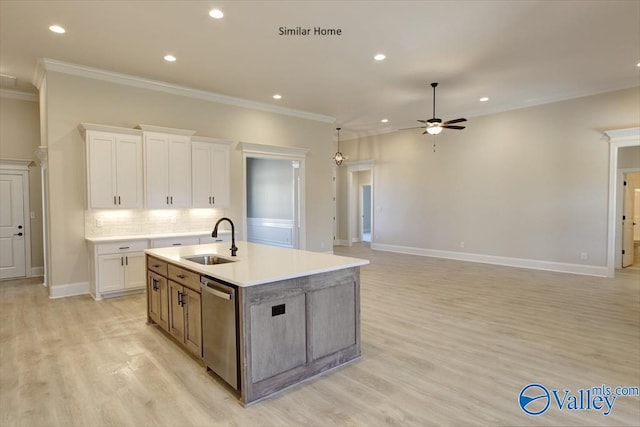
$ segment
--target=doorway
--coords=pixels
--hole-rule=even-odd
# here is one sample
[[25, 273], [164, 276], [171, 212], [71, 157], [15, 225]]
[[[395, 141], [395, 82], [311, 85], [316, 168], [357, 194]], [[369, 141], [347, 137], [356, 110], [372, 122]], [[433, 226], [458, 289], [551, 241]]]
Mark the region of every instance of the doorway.
[[348, 165], [347, 172], [347, 244], [351, 245], [356, 242], [363, 242], [371, 243], [375, 241], [375, 223], [373, 210], [374, 196], [374, 170], [373, 161], [363, 161], [354, 163]]
[[29, 199], [29, 180], [28, 167], [32, 162], [28, 160], [0, 160], [0, 162], [0, 216], [0, 279], [9, 279], [30, 276], [31, 268], [30, 222]]
[[243, 215], [246, 240], [251, 242], [298, 249], [305, 249], [305, 163], [306, 149], [271, 146], [247, 143], [241, 143], [243, 153], [244, 175], [244, 210]]
[[629, 172], [623, 174], [622, 202], [623, 206], [622, 210], [623, 214], [622, 219], [622, 250], [621, 267], [624, 268], [636, 267], [640, 268], [639, 262], [640, 254], [637, 247], [640, 245], [640, 172]]
[[298, 204], [298, 176], [299, 162], [285, 159], [249, 158], [246, 162], [246, 170], [247, 196], [246, 200], [247, 212], [247, 241], [291, 248], [298, 248], [297, 228]]
[[370, 184], [360, 185], [359, 210], [361, 220], [360, 225], [360, 241], [371, 243], [372, 206], [371, 187]]
[[609, 277], [615, 277], [615, 269], [621, 267], [622, 239], [622, 224], [620, 220], [622, 211], [622, 193], [620, 184], [622, 183], [624, 173], [638, 171], [637, 168], [632, 170], [623, 170], [625, 166], [621, 166], [619, 162], [620, 151], [640, 146], [640, 128], [625, 129], [606, 131], [605, 134], [609, 141], [609, 196], [607, 237], [607, 260], [606, 275]]

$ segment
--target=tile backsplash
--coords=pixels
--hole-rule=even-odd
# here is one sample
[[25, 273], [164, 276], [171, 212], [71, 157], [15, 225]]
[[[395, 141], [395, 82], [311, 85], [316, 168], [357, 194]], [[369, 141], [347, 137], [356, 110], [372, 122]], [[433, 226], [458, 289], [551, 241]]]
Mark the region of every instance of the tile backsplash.
[[207, 231], [212, 230], [217, 220], [225, 215], [225, 209], [183, 209], [181, 210], [85, 210], [85, 237], [108, 237], [117, 236], [162, 234]]

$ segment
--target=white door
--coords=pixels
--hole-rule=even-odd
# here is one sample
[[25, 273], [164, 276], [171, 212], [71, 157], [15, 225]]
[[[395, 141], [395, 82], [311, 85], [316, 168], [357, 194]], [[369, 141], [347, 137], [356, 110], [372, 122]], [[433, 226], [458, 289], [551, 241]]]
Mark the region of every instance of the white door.
[[111, 208], [117, 207], [117, 193], [116, 182], [114, 178], [116, 171], [116, 159], [115, 155], [116, 149], [114, 135], [98, 132], [90, 132], [88, 146], [89, 181], [87, 184], [89, 188], [89, 207], [94, 209]]
[[25, 239], [24, 208], [23, 178], [21, 175], [1, 174], [0, 180], [0, 279], [6, 279], [26, 276]]
[[230, 205], [229, 161], [229, 147], [226, 145], [214, 144], [212, 152], [211, 166], [213, 173], [213, 189], [212, 196], [214, 197], [213, 204], [219, 207], [224, 207]]
[[143, 208], [143, 197], [142, 146], [139, 137], [134, 135], [123, 135], [116, 137], [116, 167], [115, 178], [119, 208]]
[[622, 261], [622, 268], [633, 265], [634, 253], [634, 243], [633, 234], [634, 213], [633, 209], [634, 197], [633, 190], [626, 179], [624, 182], [623, 221], [623, 241], [622, 246], [623, 250]]
[[98, 257], [98, 273], [100, 293], [107, 292], [118, 291], [124, 289], [124, 255], [118, 254], [112, 254], [108, 255], [102, 255]]
[[174, 208], [188, 208], [191, 204], [191, 152], [190, 137], [180, 136], [171, 136], [169, 142], [169, 156], [168, 160], [169, 164], [169, 194], [170, 200], [169, 207]]
[[125, 255], [125, 276], [124, 285], [125, 289], [141, 288], [146, 285], [146, 257], [144, 252], [133, 252]]
[[164, 135], [145, 133], [144, 140], [145, 171], [146, 199], [146, 204], [147, 208], [165, 208], [169, 207], [169, 159], [168, 136]]
[[213, 203], [212, 197], [214, 193], [213, 188], [213, 176], [212, 157], [213, 145], [208, 143], [192, 142], [192, 203], [194, 208], [201, 208], [212, 207]]

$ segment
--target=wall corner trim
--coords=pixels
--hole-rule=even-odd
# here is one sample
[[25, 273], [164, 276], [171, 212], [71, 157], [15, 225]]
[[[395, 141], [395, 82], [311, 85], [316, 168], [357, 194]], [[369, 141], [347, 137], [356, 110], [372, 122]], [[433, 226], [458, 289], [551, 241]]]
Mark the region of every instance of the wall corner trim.
[[34, 82], [41, 82], [45, 73], [49, 71], [57, 72], [75, 76], [105, 81], [113, 83], [151, 90], [213, 102], [251, 109], [265, 111], [273, 113], [328, 123], [335, 123], [335, 118], [330, 116], [298, 110], [220, 94], [145, 78], [60, 61], [42, 57], [38, 64], [44, 71], [38, 71], [34, 77]]
[[420, 248], [375, 243], [371, 243], [371, 248], [375, 250], [408, 254], [462, 261], [482, 263], [512, 267], [532, 269], [565, 273], [602, 277], [607, 277], [607, 267], [603, 266], [598, 266], [566, 263], [498, 256], [479, 254]]

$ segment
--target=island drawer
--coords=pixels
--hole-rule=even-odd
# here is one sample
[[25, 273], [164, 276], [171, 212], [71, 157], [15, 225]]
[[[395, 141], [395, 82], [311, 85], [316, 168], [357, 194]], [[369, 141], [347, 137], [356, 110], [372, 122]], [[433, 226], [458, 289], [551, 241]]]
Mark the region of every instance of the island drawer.
[[167, 263], [156, 258], [151, 257], [147, 255], [147, 269], [155, 272], [156, 273], [166, 277], [167, 275]]
[[173, 281], [181, 284], [197, 292], [200, 292], [200, 275], [197, 273], [176, 266], [172, 264], [169, 264], [168, 269], [168, 275], [169, 279]]

